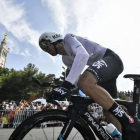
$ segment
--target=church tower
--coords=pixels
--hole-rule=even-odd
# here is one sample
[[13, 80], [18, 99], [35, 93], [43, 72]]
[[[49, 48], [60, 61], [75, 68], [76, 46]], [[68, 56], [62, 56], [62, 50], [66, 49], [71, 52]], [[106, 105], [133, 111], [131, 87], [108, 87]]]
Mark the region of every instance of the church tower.
[[10, 49], [8, 48], [7, 50], [6, 45], [6, 40], [8, 35], [6, 34], [5, 33], [3, 41], [1, 42], [0, 49], [0, 67], [3, 67], [4, 69], [6, 62], [7, 58], [7, 54], [8, 54]]

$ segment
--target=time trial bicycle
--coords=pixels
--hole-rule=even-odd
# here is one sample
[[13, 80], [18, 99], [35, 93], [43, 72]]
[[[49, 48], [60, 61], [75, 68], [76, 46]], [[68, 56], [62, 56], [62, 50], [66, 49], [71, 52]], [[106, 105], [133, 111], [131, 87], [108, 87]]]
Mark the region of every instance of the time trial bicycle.
[[[94, 103], [94, 101], [89, 97], [83, 97], [74, 95], [70, 95], [70, 104], [67, 110], [67, 111], [60, 110], [56, 109], [50, 110], [41, 111], [41, 112], [35, 114], [24, 121], [17, 127], [11, 135], [9, 139], [10, 140], [22, 140], [22, 139], [26, 140], [31, 139], [35, 140], [39, 139], [52, 140], [75, 140], [73, 139], [80, 140], [97, 140], [97, 136], [99, 140], [114, 140], [97, 121], [93, 116], [88, 110], [87, 108], [89, 104]], [[133, 101], [120, 100], [116, 99], [115, 101], [119, 104], [124, 106], [127, 110], [128, 114], [132, 116], [136, 116], [140, 119], [140, 110], [139, 106], [140, 106], [139, 102], [140, 88], [140, 75], [132, 74], [128, 74], [123, 77], [128, 78], [134, 80], [134, 84]], [[58, 122], [62, 125], [51, 127], [42, 128], [44, 138], [40, 137], [39, 131], [36, 131], [37, 126], [41, 124], [42, 123], [47, 123], [50, 122]], [[37, 132], [37, 137], [36, 139], [34, 135], [33, 137], [34, 132], [33, 131]]]

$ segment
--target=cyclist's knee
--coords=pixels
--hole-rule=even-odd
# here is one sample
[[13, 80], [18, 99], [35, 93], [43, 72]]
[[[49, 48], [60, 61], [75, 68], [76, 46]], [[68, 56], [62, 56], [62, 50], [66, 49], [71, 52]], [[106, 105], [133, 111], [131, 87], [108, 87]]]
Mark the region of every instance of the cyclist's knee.
[[96, 83], [96, 79], [94, 77], [90, 72], [86, 71], [80, 76], [80, 78], [77, 84], [78, 88], [82, 90], [82, 89], [86, 88], [86, 89], [91, 86], [91, 83], [93, 87], [94, 83]]

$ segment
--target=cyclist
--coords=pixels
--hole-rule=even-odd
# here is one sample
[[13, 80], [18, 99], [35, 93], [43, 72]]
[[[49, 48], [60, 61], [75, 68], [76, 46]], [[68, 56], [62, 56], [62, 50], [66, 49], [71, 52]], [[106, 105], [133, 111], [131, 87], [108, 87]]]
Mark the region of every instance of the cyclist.
[[[116, 117], [121, 124], [122, 128], [122, 140], [138, 140], [140, 135], [140, 121], [135, 117], [128, 116], [124, 111], [112, 98], [116, 98], [117, 94], [116, 80], [118, 76], [123, 70], [123, 64], [119, 56], [111, 50], [100, 45], [86, 38], [78, 36], [71, 34], [66, 34], [64, 38], [61, 34], [59, 34], [52, 32], [45, 32], [40, 36], [39, 41], [39, 45], [43, 51], [48, 53], [53, 56], [55, 56], [58, 54], [62, 55], [62, 59], [64, 64], [71, 70], [62, 86], [54, 89], [51, 96], [58, 97], [65, 97], [72, 93], [70, 90], [74, 85], [78, 87], [84, 93], [89, 96], [106, 110], [106, 115], [108, 111], [109, 112]], [[87, 64], [89, 67], [81, 74]]]

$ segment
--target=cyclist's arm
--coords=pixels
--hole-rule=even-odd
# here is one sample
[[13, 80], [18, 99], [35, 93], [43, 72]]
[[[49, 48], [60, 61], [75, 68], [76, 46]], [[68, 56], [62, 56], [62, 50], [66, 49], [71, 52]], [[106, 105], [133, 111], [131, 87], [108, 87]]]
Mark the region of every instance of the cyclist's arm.
[[70, 72], [66, 79], [66, 81], [68, 81], [73, 84], [74, 84], [84, 69], [86, 65], [89, 58], [89, 55], [83, 46], [76, 38], [77, 37], [72, 36], [71, 34], [67, 34], [65, 37], [65, 41], [70, 47], [73, 53], [73, 55], [75, 55], [74, 61], [71, 68]]
[[[68, 59], [70, 58], [66, 55], [64, 56], [62, 56], [62, 60], [65, 65], [69, 68], [70, 71], [72, 66], [73, 61], [72, 63], [71, 59]], [[76, 80], [74, 84], [72, 85], [75, 85], [77, 88], [77, 83], [79, 79], [80, 75]]]

